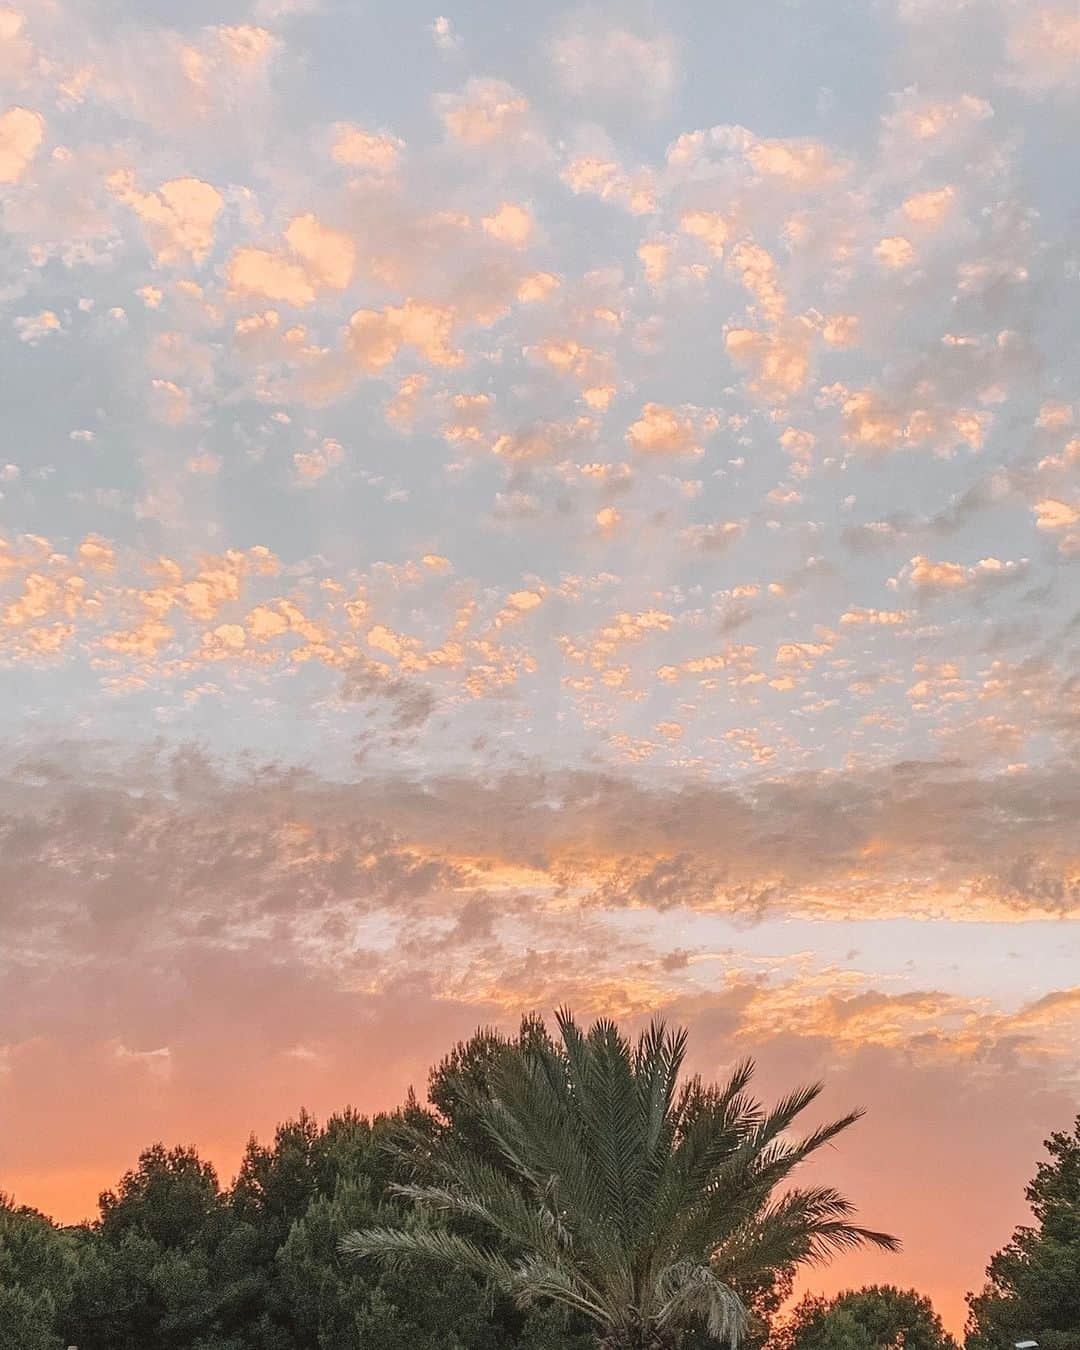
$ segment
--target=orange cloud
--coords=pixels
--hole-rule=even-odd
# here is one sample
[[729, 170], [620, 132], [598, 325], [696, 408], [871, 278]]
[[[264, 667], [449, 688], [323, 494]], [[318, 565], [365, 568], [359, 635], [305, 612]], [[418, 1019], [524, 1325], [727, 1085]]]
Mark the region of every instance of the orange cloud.
[[644, 405], [640, 418], [632, 423], [626, 433], [627, 444], [634, 450], [647, 453], [696, 455], [702, 453], [693, 419], [675, 409], [658, 403], [651, 402]]
[[254, 247], [241, 247], [234, 252], [225, 268], [229, 289], [236, 295], [251, 295], [304, 308], [314, 301], [319, 289], [344, 290], [350, 283], [355, 263], [356, 245], [347, 234], [322, 224], [312, 212], [292, 218], [285, 230], [286, 253]]
[[40, 113], [14, 105], [0, 115], [0, 183], [14, 183], [20, 181], [37, 153], [45, 134], [45, 120]]
[[1015, 83], [1032, 93], [1047, 93], [1056, 89], [1080, 87], [1080, 18], [1071, 7], [1053, 6], [1023, 8], [1010, 30], [1007, 42], [1007, 54]]
[[657, 208], [657, 197], [655, 185], [650, 174], [644, 171], [633, 174], [626, 172], [618, 163], [593, 155], [584, 155], [573, 160], [562, 170], [561, 178], [575, 194], [589, 194], [621, 203], [634, 214], [649, 214]]
[[[949, 214], [955, 202], [956, 192], [952, 186], [945, 186], [938, 189], [929, 190], [912, 195], [903, 202], [902, 209], [905, 215], [912, 223], [922, 225], [937, 225]], [[879, 251], [884, 245], [878, 245]]]
[[1003, 561], [993, 557], [987, 557], [970, 566], [952, 562], [934, 562], [922, 554], [912, 558], [890, 585], [906, 585], [918, 592], [929, 595], [961, 590], [980, 585], [995, 585], [1022, 578], [1026, 570], [1027, 560]]
[[520, 92], [503, 80], [473, 77], [458, 95], [441, 95], [438, 101], [443, 122], [451, 137], [466, 146], [479, 147], [521, 138], [529, 131], [531, 116], [528, 102]]
[[753, 389], [766, 395], [786, 395], [796, 393], [805, 386], [809, 374], [811, 329], [805, 322], [798, 320], [780, 330], [763, 331], [741, 328], [729, 328], [725, 335], [725, 347], [734, 360], [750, 366], [754, 376], [751, 385]]
[[482, 220], [482, 228], [492, 237], [517, 249], [522, 249], [528, 243], [533, 227], [533, 220], [528, 210], [516, 203], [504, 201], [496, 211]]
[[215, 223], [224, 205], [224, 199], [215, 187], [196, 178], [181, 178], [168, 181], [156, 192], [142, 192], [137, 187], [134, 173], [129, 170], [118, 170], [108, 176], [108, 187], [117, 199], [131, 207], [142, 223], [145, 235], [158, 263], [174, 264], [189, 260], [203, 262], [213, 245]]
[[453, 311], [446, 307], [409, 299], [399, 306], [389, 306], [382, 311], [357, 310], [349, 320], [347, 344], [352, 357], [364, 371], [374, 372], [389, 364], [403, 347], [411, 347], [424, 359], [437, 366], [450, 367], [462, 364], [464, 355], [452, 345], [455, 317]]
[[343, 232], [323, 225], [314, 214], [310, 213], [293, 218], [286, 228], [285, 239], [291, 249], [302, 261], [308, 274], [318, 285], [335, 290], [344, 290], [351, 280], [355, 261], [355, 246], [351, 238]]
[[389, 173], [397, 166], [404, 143], [396, 137], [381, 133], [371, 133], [351, 123], [341, 122], [334, 125], [331, 156], [337, 163], [350, 167], [370, 169], [382, 173]]
[[892, 236], [881, 240], [874, 248], [873, 255], [876, 261], [884, 267], [890, 269], [900, 269], [911, 265], [915, 257], [915, 251], [909, 240], [902, 236]]

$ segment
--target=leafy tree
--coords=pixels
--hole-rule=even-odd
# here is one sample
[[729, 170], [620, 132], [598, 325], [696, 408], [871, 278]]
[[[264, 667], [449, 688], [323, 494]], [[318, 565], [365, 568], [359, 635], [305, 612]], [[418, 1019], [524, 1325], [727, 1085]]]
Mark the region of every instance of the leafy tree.
[[405, 1135], [417, 1178], [392, 1188], [417, 1206], [449, 1217], [445, 1227], [373, 1225], [347, 1235], [341, 1247], [349, 1255], [374, 1257], [390, 1272], [419, 1261], [482, 1276], [527, 1307], [542, 1301], [563, 1305], [590, 1322], [609, 1350], [674, 1347], [685, 1328], [702, 1327], [713, 1337], [735, 1341], [744, 1337], [748, 1315], [734, 1284], [869, 1242], [893, 1250], [895, 1239], [853, 1225], [849, 1203], [831, 1188], [793, 1189], [776, 1198], [773, 1194], [800, 1162], [857, 1120], [858, 1111], [815, 1130], [799, 1142], [786, 1142], [784, 1133], [820, 1092], [820, 1085], [797, 1090], [768, 1112], [746, 1094], [753, 1065], [741, 1064], [724, 1087], [680, 1080], [687, 1036], [656, 1023], [632, 1046], [609, 1021], [599, 1021], [585, 1034], [565, 1011], [558, 1015], [560, 1042], [536, 1034], [513, 1053], [498, 1052], [484, 1069], [491, 1082], [472, 1093], [458, 1072], [454, 1085], [489, 1142], [480, 1150], [446, 1131], [434, 1140], [415, 1129]]
[[420, 1285], [406, 1272], [381, 1272], [342, 1261], [338, 1248], [344, 1235], [356, 1226], [402, 1219], [397, 1207], [374, 1200], [372, 1184], [365, 1180], [340, 1182], [333, 1197], [319, 1196], [292, 1230], [279, 1255], [282, 1285], [295, 1319], [299, 1345], [335, 1350], [350, 1346], [377, 1346], [381, 1350], [503, 1350], [523, 1343], [533, 1349], [572, 1350], [560, 1323], [534, 1325], [505, 1302], [493, 1300], [489, 1291], [471, 1275], [452, 1270], [437, 1271]]
[[[244, 1342], [229, 1329], [249, 1312], [250, 1262], [244, 1255], [245, 1237], [221, 1195], [215, 1170], [192, 1149], [154, 1146], [141, 1154], [138, 1167], [124, 1175], [117, 1189], [101, 1195], [99, 1222], [76, 1233], [78, 1261], [70, 1306], [63, 1323], [67, 1341], [83, 1350], [142, 1350], [150, 1344], [163, 1350], [242, 1350]], [[266, 1350], [279, 1350], [269, 1341]]]
[[791, 1297], [796, 1268], [793, 1263], [776, 1268], [761, 1269], [748, 1275], [734, 1274], [731, 1283], [747, 1308], [748, 1322], [745, 1350], [762, 1350], [769, 1344], [775, 1322], [781, 1310]]
[[[337, 1312], [324, 1311], [313, 1317], [309, 1306], [313, 1279], [317, 1288], [328, 1282], [335, 1292], [322, 1302], [330, 1309], [340, 1292], [333, 1267], [337, 1260], [336, 1250], [326, 1257], [329, 1266], [316, 1277], [309, 1267], [308, 1282], [282, 1276], [295, 1271], [298, 1245], [289, 1246], [290, 1234], [312, 1214], [315, 1229], [327, 1206], [332, 1206], [339, 1189], [352, 1183], [375, 1202], [384, 1196], [395, 1165], [384, 1144], [391, 1130], [407, 1123], [413, 1128], [430, 1127], [430, 1116], [421, 1110], [410, 1095], [404, 1107], [392, 1115], [369, 1119], [349, 1110], [331, 1118], [322, 1130], [307, 1112], [279, 1126], [270, 1146], [250, 1139], [229, 1201], [234, 1215], [253, 1233], [248, 1272], [254, 1286], [253, 1310], [244, 1325], [245, 1343], [262, 1350], [317, 1347], [324, 1321], [340, 1322]], [[350, 1306], [345, 1317], [353, 1338], [334, 1343], [343, 1347], [355, 1343], [355, 1309]]]
[[1056, 1132], [1044, 1144], [1050, 1158], [1038, 1164], [1035, 1176], [1025, 1191], [1036, 1225], [1017, 1228], [1009, 1244], [993, 1257], [987, 1270], [988, 1283], [979, 1295], [969, 1295], [969, 1318], [966, 1343], [970, 1350], [995, 1350], [1025, 1339], [1037, 1340], [1042, 1350], [1080, 1350], [1080, 1116], [1072, 1133]]
[[29, 1208], [16, 1206], [10, 1198], [0, 1193], [0, 1350], [59, 1350], [64, 1345], [59, 1332], [59, 1320], [69, 1301], [74, 1270], [74, 1257], [71, 1241], [44, 1216]]
[[874, 1286], [843, 1293], [830, 1300], [809, 1295], [803, 1299], [782, 1331], [775, 1339], [777, 1350], [957, 1350], [955, 1341], [945, 1330], [930, 1301], [913, 1290], [903, 1290], [890, 1286]]
[[[436, 1132], [434, 1117], [410, 1099], [400, 1112], [370, 1120], [348, 1110], [321, 1127], [307, 1114], [281, 1125], [268, 1145], [250, 1141], [232, 1190], [221, 1192], [214, 1169], [190, 1149], [148, 1148], [115, 1189], [102, 1194], [99, 1221], [69, 1234], [68, 1243], [78, 1255], [70, 1297], [59, 1321], [62, 1345], [95, 1350], [396, 1350], [578, 1350], [562, 1318], [524, 1313], [472, 1275], [448, 1270], [422, 1284], [400, 1272], [361, 1271], [344, 1263], [338, 1249], [343, 1234], [360, 1224], [413, 1220], [387, 1188], [391, 1178], [404, 1176], [386, 1142], [392, 1132], [406, 1127], [431, 1140]], [[26, 1341], [28, 1350], [58, 1350], [53, 1341]]]
[[115, 1191], [105, 1191], [99, 1198], [101, 1235], [108, 1241], [117, 1241], [130, 1232], [138, 1232], [164, 1247], [187, 1245], [201, 1233], [208, 1219], [220, 1206], [219, 1180], [212, 1165], [202, 1160], [193, 1148], [177, 1147], [167, 1151], [162, 1144], [155, 1144], [140, 1155], [138, 1167], [126, 1173]]

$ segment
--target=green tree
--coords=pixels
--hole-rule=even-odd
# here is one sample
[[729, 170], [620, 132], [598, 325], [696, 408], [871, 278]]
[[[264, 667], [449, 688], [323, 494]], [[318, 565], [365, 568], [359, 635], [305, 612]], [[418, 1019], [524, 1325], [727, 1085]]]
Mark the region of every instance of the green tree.
[[1056, 1132], [1045, 1143], [1048, 1159], [1039, 1163], [1035, 1176], [1025, 1191], [1036, 1223], [1016, 1229], [1009, 1244], [993, 1257], [987, 1269], [988, 1283], [980, 1294], [968, 1296], [969, 1318], [966, 1343], [970, 1350], [999, 1350], [1025, 1339], [1037, 1340], [1042, 1350], [1080, 1350], [1080, 1116], [1072, 1133]]
[[[117, 1189], [101, 1195], [99, 1221], [75, 1234], [78, 1258], [70, 1305], [63, 1319], [66, 1342], [84, 1350], [207, 1350], [243, 1350], [244, 1341], [231, 1330], [249, 1312], [251, 1254], [244, 1254], [246, 1236], [227, 1206], [213, 1168], [192, 1149], [154, 1146], [141, 1154], [138, 1166], [124, 1175]], [[279, 1350], [269, 1342], [266, 1350]]]
[[107, 1240], [116, 1241], [128, 1232], [138, 1232], [164, 1247], [186, 1246], [202, 1232], [209, 1218], [220, 1206], [219, 1180], [212, 1165], [202, 1160], [193, 1148], [178, 1147], [168, 1150], [162, 1144], [155, 1144], [140, 1155], [138, 1167], [126, 1173], [115, 1191], [105, 1191], [99, 1199], [101, 1233]]
[[547, 1301], [564, 1306], [588, 1321], [609, 1350], [642, 1350], [676, 1345], [687, 1327], [702, 1327], [713, 1337], [737, 1341], [746, 1334], [747, 1314], [735, 1284], [869, 1242], [893, 1250], [896, 1239], [854, 1226], [849, 1202], [828, 1187], [776, 1191], [798, 1164], [857, 1120], [858, 1111], [789, 1143], [785, 1132], [820, 1092], [820, 1084], [797, 1090], [768, 1112], [746, 1094], [753, 1065], [742, 1063], [723, 1087], [679, 1081], [686, 1050], [686, 1035], [655, 1024], [633, 1046], [609, 1021], [599, 1021], [585, 1034], [566, 1012], [558, 1014], [559, 1042], [534, 1034], [515, 1053], [494, 1055], [488, 1084], [472, 1094], [459, 1078], [457, 1086], [497, 1155], [457, 1141], [449, 1130], [432, 1141], [414, 1130], [407, 1139], [417, 1178], [392, 1188], [424, 1210], [442, 1212], [451, 1222], [441, 1227], [370, 1226], [347, 1235], [341, 1247], [347, 1255], [375, 1257], [389, 1271], [420, 1261], [476, 1273], [527, 1306]]
[[776, 1350], [957, 1350], [956, 1343], [947, 1332], [929, 1300], [912, 1290], [903, 1290], [890, 1286], [874, 1286], [842, 1293], [830, 1300], [809, 1295], [802, 1300], [783, 1329], [775, 1339]]
[[[338, 1253], [322, 1253], [323, 1268], [316, 1272], [310, 1259], [303, 1279], [296, 1276], [298, 1253], [319, 1227], [343, 1186], [345, 1196], [363, 1192], [374, 1204], [384, 1197], [395, 1166], [385, 1143], [392, 1130], [407, 1123], [413, 1128], [430, 1127], [430, 1118], [410, 1097], [400, 1111], [370, 1120], [349, 1109], [331, 1118], [323, 1128], [306, 1112], [278, 1127], [269, 1146], [250, 1139], [229, 1202], [234, 1215], [252, 1236], [247, 1254], [252, 1306], [240, 1330], [252, 1350], [316, 1350], [323, 1325], [347, 1325], [351, 1330], [335, 1347], [355, 1344], [355, 1311], [337, 1279]], [[311, 1216], [312, 1222], [292, 1247], [289, 1236]], [[312, 1296], [322, 1288], [318, 1314], [312, 1314]], [[343, 1298], [347, 1306], [339, 1317]]]
[[0, 1193], [0, 1350], [59, 1350], [65, 1343], [60, 1334], [60, 1322], [69, 1301], [74, 1271], [74, 1253], [71, 1241], [44, 1216], [29, 1208], [16, 1206], [9, 1197]]
[[501, 1350], [520, 1345], [535, 1350], [573, 1350], [562, 1323], [521, 1314], [506, 1300], [493, 1299], [490, 1291], [472, 1275], [451, 1269], [434, 1271], [420, 1284], [406, 1271], [381, 1271], [343, 1260], [338, 1248], [345, 1234], [356, 1227], [403, 1219], [399, 1209], [389, 1202], [377, 1203], [369, 1180], [341, 1180], [333, 1197], [318, 1196], [292, 1229], [278, 1257], [283, 1291], [294, 1318], [298, 1344], [324, 1350], [376, 1346], [381, 1350]]

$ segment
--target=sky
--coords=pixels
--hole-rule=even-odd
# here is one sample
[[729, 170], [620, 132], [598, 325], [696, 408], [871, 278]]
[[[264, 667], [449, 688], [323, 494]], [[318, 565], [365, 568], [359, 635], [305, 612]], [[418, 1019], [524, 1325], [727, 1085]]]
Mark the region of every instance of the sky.
[[751, 1052], [767, 1095], [822, 1076], [824, 1111], [869, 1110], [820, 1166], [872, 1226], [900, 1234], [905, 1254], [849, 1256], [808, 1279], [825, 1292], [869, 1280], [918, 1285], [957, 1328], [989, 1256], [1024, 1216], [1022, 1191], [1048, 1131], [1071, 1124], [1080, 1086], [1080, 570], [1080, 221], [1080, 14], [1068, 0], [676, 0], [591, 6], [463, 4], [442, 15], [412, 0], [37, 0], [0, 11], [0, 1087], [5, 1104], [0, 1186], [66, 1220], [76, 1220], [151, 1141], [197, 1143], [228, 1177], [248, 1136], [299, 1110], [392, 1107], [458, 1037], [563, 1003], [637, 1027], [656, 1012], [690, 1027], [693, 1067], [715, 1077]]

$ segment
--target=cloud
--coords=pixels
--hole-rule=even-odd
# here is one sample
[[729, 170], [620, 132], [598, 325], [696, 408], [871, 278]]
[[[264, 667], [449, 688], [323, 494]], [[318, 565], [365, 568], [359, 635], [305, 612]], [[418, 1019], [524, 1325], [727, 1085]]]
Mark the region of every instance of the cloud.
[[334, 125], [331, 156], [338, 163], [349, 167], [368, 169], [381, 173], [389, 173], [397, 167], [404, 144], [400, 139], [384, 133], [371, 133], [352, 123], [342, 122]]
[[633, 214], [651, 214], [657, 207], [657, 197], [655, 184], [650, 171], [627, 172], [617, 161], [593, 154], [586, 154], [573, 158], [561, 172], [562, 181], [576, 194], [590, 194], [622, 204]]
[[35, 316], [19, 316], [13, 321], [21, 341], [30, 345], [35, 345], [51, 334], [62, 332], [62, 324], [56, 313], [50, 310], [44, 310]]
[[560, 285], [560, 279], [552, 273], [540, 272], [528, 275], [520, 282], [517, 292], [517, 299], [523, 303], [533, 303], [547, 299]]
[[305, 268], [301, 264], [264, 249], [247, 247], [236, 250], [229, 261], [226, 274], [230, 288], [236, 295], [252, 295], [299, 307], [313, 303], [316, 294], [315, 287]]
[[424, 359], [437, 366], [452, 367], [463, 363], [463, 353], [452, 345], [455, 316], [450, 308], [409, 299], [400, 306], [389, 306], [382, 311], [356, 310], [349, 320], [347, 340], [349, 352], [360, 368], [368, 372], [376, 371], [392, 362], [403, 347], [411, 347]]
[[135, 174], [129, 170], [116, 170], [108, 179], [109, 190], [118, 200], [131, 207], [142, 223], [147, 241], [158, 264], [175, 264], [191, 261], [198, 263], [204, 261], [213, 246], [215, 222], [224, 205], [224, 198], [212, 185], [195, 178], [183, 178], [166, 181], [158, 191], [143, 192], [137, 188]]
[[430, 31], [437, 46], [445, 53], [453, 53], [461, 50], [462, 44], [462, 39], [454, 30], [452, 22], [447, 16], [437, 16], [430, 25]]
[[439, 95], [437, 103], [446, 131], [453, 139], [462, 145], [475, 148], [526, 139], [532, 135], [531, 109], [526, 98], [508, 82], [498, 79], [472, 77], [458, 94]]
[[[166, 784], [193, 755], [190, 750], [119, 787], [98, 750], [83, 747], [66, 773], [47, 749], [28, 762], [5, 787], [5, 827], [30, 850], [5, 853], [6, 890], [45, 921], [54, 908], [91, 904], [108, 894], [99, 877], [112, 872], [129, 895], [131, 923], [143, 923], [150, 909], [182, 933], [194, 915], [213, 912], [218, 932], [274, 912], [286, 885], [294, 888], [290, 913], [312, 917], [346, 902], [422, 911], [439, 901], [450, 881], [482, 890], [501, 868], [532, 868], [521, 896], [542, 909], [548, 886], [569, 887], [598, 904], [724, 910], [749, 916], [814, 912], [827, 919], [894, 914], [903, 876], [922, 875], [922, 903], [961, 915], [1076, 912], [1076, 852], [1061, 828], [1077, 786], [1068, 764], [1042, 774], [977, 778], [959, 766], [901, 765], [856, 777], [805, 775], [764, 781], [741, 793], [715, 784], [652, 789], [611, 774], [510, 775], [486, 785], [454, 777], [426, 780], [363, 778], [339, 785], [266, 767], [244, 785], [207, 760], [177, 801]], [[346, 698], [388, 700], [396, 727], [418, 726], [431, 715], [432, 700], [412, 681], [389, 676], [370, 661], [347, 669]], [[604, 660], [664, 627], [647, 614], [621, 616], [587, 643]], [[59, 833], [40, 857], [29, 823], [43, 811]], [[125, 863], [125, 838], [142, 840], [147, 851], [140, 880]], [[195, 884], [191, 864], [217, 836], [216, 866]], [[58, 860], [80, 852], [95, 868], [68, 872]], [[533, 591], [507, 607], [520, 615], [536, 608]], [[1072, 886], [1049, 888], [1045, 879], [1055, 870], [1074, 879]], [[112, 815], [88, 810], [97, 799], [114, 803]], [[513, 816], [491, 813], [494, 801], [514, 804]], [[228, 880], [226, 892], [215, 892], [215, 873]], [[849, 812], [855, 799], [865, 804], [857, 820]], [[93, 935], [75, 926], [70, 940]]]
[[1046, 498], [1035, 502], [1036, 529], [1045, 532], [1061, 533], [1058, 547], [1061, 555], [1069, 559], [1080, 555], [1080, 512], [1080, 506], [1054, 498]]
[[679, 78], [675, 43], [670, 35], [661, 33], [645, 36], [614, 25], [601, 16], [578, 15], [551, 44], [551, 57], [557, 79], [568, 96], [576, 102], [612, 113], [632, 114], [643, 110], [656, 117], [667, 106]]
[[914, 224], [933, 226], [941, 223], [953, 208], [956, 197], [956, 191], [950, 184], [940, 188], [915, 193], [904, 201], [901, 208], [906, 217]]
[[1080, 521], [1080, 508], [1063, 501], [1049, 498], [1037, 502], [1034, 507], [1037, 528], [1046, 531], [1067, 530]]
[[1071, 7], [1034, 5], [1020, 8], [1008, 34], [1006, 51], [1012, 81], [1028, 92], [1039, 94], [1080, 89], [1080, 18]]
[[355, 246], [351, 238], [345, 233], [322, 224], [312, 212], [293, 218], [285, 230], [285, 241], [303, 263], [309, 276], [319, 285], [334, 290], [345, 290], [352, 278], [355, 261]]
[[710, 523], [699, 523], [688, 526], [683, 533], [683, 538], [694, 548], [712, 554], [719, 553], [727, 549], [745, 533], [745, 523], [738, 521], [723, 521]]
[[766, 177], [782, 179], [798, 188], [817, 190], [831, 184], [843, 174], [845, 168], [830, 148], [821, 142], [808, 139], [766, 140], [751, 140], [746, 147], [747, 158], [756, 171]]
[[493, 453], [512, 462], [534, 460], [566, 453], [581, 444], [592, 441], [598, 428], [592, 417], [582, 416], [569, 421], [538, 421], [499, 435], [492, 445]]
[[251, 295], [303, 308], [313, 303], [320, 289], [345, 290], [352, 279], [356, 253], [355, 244], [348, 234], [324, 225], [312, 212], [292, 218], [285, 231], [285, 249], [280, 251], [251, 247], [236, 249], [225, 268], [230, 290], [237, 295]]
[[194, 414], [190, 391], [171, 380], [156, 378], [150, 381], [150, 393], [149, 406], [151, 416], [156, 420], [167, 425], [178, 425], [191, 420]]
[[499, 241], [517, 249], [524, 248], [528, 242], [533, 228], [533, 220], [528, 210], [519, 204], [511, 202], [503, 202], [497, 210], [482, 220], [482, 227], [490, 235]]
[[696, 455], [703, 452], [697, 440], [698, 435], [692, 418], [679, 413], [676, 409], [654, 402], [644, 404], [640, 417], [629, 426], [626, 435], [627, 444], [634, 450], [647, 453]]
[[[948, 456], [961, 444], [973, 452], [981, 449], [993, 419], [991, 412], [965, 407], [903, 406], [913, 401], [912, 393], [903, 391], [894, 399], [872, 388], [852, 390], [842, 385], [824, 387], [818, 396], [823, 404], [838, 404], [841, 410], [844, 438], [855, 446], [870, 451], [893, 451], [904, 448], [928, 447], [939, 455]], [[930, 394], [927, 380], [914, 394]]]
[[873, 255], [876, 261], [885, 269], [898, 269], [910, 266], [915, 260], [915, 250], [910, 241], [903, 236], [891, 236], [881, 240], [874, 248]]
[[45, 120], [40, 113], [18, 106], [11, 106], [0, 117], [0, 183], [16, 183], [23, 177], [38, 151], [45, 134]]
[[387, 705], [391, 712], [391, 726], [398, 731], [419, 729], [427, 722], [435, 708], [435, 696], [430, 688], [409, 679], [393, 675], [379, 663], [360, 657], [346, 669], [341, 696], [348, 701], [362, 701], [374, 699]]
[[133, 26], [85, 44], [81, 69], [72, 74], [78, 98], [101, 102], [158, 131], [205, 134], [228, 120], [231, 134], [252, 129], [252, 122], [266, 118], [269, 107], [269, 79], [276, 60], [285, 47], [282, 40], [265, 28], [250, 24], [208, 26], [185, 33], [148, 25]]
[[1023, 579], [1029, 566], [1027, 560], [1003, 561], [993, 557], [983, 558], [971, 566], [948, 561], [935, 562], [921, 554], [910, 560], [898, 576], [888, 583], [895, 587], [908, 587], [921, 595], [930, 596], [974, 588], [990, 589]]
[[887, 133], [938, 146], [943, 140], [965, 135], [994, 116], [994, 109], [989, 101], [969, 93], [953, 99], [934, 100], [913, 87], [893, 95], [894, 109], [883, 118]]
[[730, 233], [730, 226], [724, 216], [717, 212], [700, 210], [685, 211], [680, 220], [680, 227], [683, 231], [701, 239], [706, 243], [713, 254], [718, 257], [722, 256]]
[[736, 327], [729, 328], [725, 334], [725, 345], [730, 356], [736, 361], [749, 366], [753, 374], [750, 388], [769, 398], [797, 393], [805, 386], [809, 375], [812, 331], [804, 321], [798, 320], [772, 332]]
[[677, 176], [691, 181], [708, 179], [716, 173], [731, 174], [746, 188], [778, 189], [786, 193], [818, 193], [835, 185], [848, 171], [848, 163], [823, 142], [808, 138], [771, 139], [758, 137], [752, 130], [737, 124], [723, 124], [680, 134], [668, 147], [667, 164]]
[[344, 449], [340, 443], [330, 438], [325, 438], [321, 444], [308, 450], [295, 452], [293, 462], [299, 477], [302, 481], [311, 482], [320, 479], [343, 461]]
[[32, 42], [25, 33], [25, 15], [11, 8], [0, 9], [0, 41], [3, 45], [3, 54], [1, 58], [0, 73], [14, 84], [30, 75], [34, 70], [38, 60], [38, 54]]

